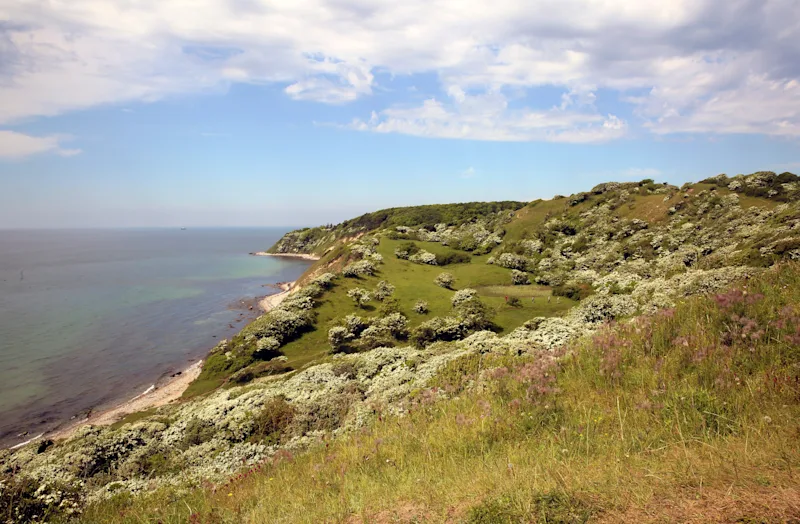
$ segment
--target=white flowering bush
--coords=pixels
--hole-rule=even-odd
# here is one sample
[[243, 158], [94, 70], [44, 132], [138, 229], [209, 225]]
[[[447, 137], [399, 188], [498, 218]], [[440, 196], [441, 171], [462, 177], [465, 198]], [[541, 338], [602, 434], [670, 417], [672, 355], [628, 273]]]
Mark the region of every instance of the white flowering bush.
[[452, 306], [456, 308], [467, 302], [477, 299], [477, 290], [469, 288], [465, 288], [460, 290], [456, 291], [451, 299]]
[[510, 269], [525, 270], [528, 264], [528, 259], [523, 256], [510, 253], [504, 253], [499, 255], [494, 262], [497, 265]]
[[327, 272], [318, 276], [312, 280], [312, 283], [317, 285], [324, 289], [328, 289], [332, 286], [336, 277], [335, 273]]
[[429, 306], [427, 301], [423, 300], [417, 300], [414, 305], [413, 308], [416, 313], [422, 314], [426, 314], [429, 310]]
[[352, 335], [345, 326], [335, 326], [328, 330], [328, 341], [331, 346], [333, 351], [337, 351], [342, 348], [342, 346], [352, 338]]
[[397, 258], [400, 259], [408, 260], [410, 255], [410, 253], [406, 250], [401, 249], [399, 248], [395, 248], [394, 253]]
[[408, 319], [400, 313], [393, 313], [382, 318], [377, 319], [373, 324], [387, 330], [391, 335], [393, 337], [400, 339], [405, 338], [408, 334]]
[[305, 328], [311, 324], [311, 318], [283, 308], [276, 308], [258, 319], [257, 321], [252, 324], [252, 331], [258, 338], [262, 338], [272, 337], [282, 342], [297, 335]]
[[374, 274], [376, 270], [374, 263], [368, 260], [360, 260], [362, 261], [355, 262], [348, 265], [344, 268], [342, 273], [345, 277], [356, 278], [362, 276], [370, 276]]
[[281, 346], [281, 341], [277, 338], [272, 336], [268, 336], [257, 340], [256, 345], [258, 351], [265, 352], [270, 352], [277, 351]]
[[511, 273], [511, 279], [513, 285], [526, 285], [530, 284], [529, 275], [525, 272], [514, 269]]
[[362, 307], [367, 304], [371, 300], [372, 296], [369, 291], [363, 288], [353, 288], [347, 292], [347, 296], [353, 300], [358, 307]]
[[437, 265], [436, 256], [432, 253], [421, 249], [421, 250], [408, 258], [408, 260], [415, 263], [431, 265]]
[[392, 296], [395, 290], [395, 286], [391, 284], [384, 280], [381, 280], [376, 286], [373, 295], [377, 301], [383, 301], [388, 298]]
[[447, 272], [443, 272], [435, 277], [434, 281], [437, 285], [446, 289], [450, 289], [452, 286], [455, 280], [452, 274]]

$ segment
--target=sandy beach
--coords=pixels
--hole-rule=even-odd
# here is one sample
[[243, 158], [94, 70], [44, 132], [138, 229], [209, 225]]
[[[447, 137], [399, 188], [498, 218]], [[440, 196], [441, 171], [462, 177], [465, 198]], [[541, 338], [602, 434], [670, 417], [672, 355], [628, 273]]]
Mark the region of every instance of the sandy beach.
[[280, 253], [254, 252], [256, 253], [250, 253], [255, 256], [270, 256], [277, 257], [298, 258], [302, 259], [315, 261], [320, 259], [320, 257], [315, 255], [309, 254]]
[[[130, 414], [165, 405], [177, 401], [188, 387], [201, 373], [203, 360], [193, 363], [193, 364], [175, 376], [170, 378], [162, 384], [154, 385], [141, 394], [121, 404], [92, 414], [87, 418], [72, 423], [64, 427], [32, 439], [22, 445], [42, 438], [61, 439], [68, 438], [80, 428], [86, 425], [109, 425], [119, 421]], [[275, 294], [267, 296], [259, 301], [259, 305], [263, 311], [267, 312], [276, 307], [294, 290], [295, 282], [284, 282], [277, 285], [281, 291]]]
[[81, 427], [87, 425], [110, 425], [130, 414], [165, 405], [178, 400], [192, 381], [198, 377], [202, 369], [203, 360], [194, 363], [162, 384], [152, 386], [141, 394], [119, 405], [92, 414], [87, 418], [73, 423], [46, 434], [42, 437], [57, 439], [67, 438]]
[[295, 282], [287, 282], [279, 284], [281, 292], [264, 297], [259, 303], [259, 305], [264, 312], [268, 312], [276, 307], [294, 290]]

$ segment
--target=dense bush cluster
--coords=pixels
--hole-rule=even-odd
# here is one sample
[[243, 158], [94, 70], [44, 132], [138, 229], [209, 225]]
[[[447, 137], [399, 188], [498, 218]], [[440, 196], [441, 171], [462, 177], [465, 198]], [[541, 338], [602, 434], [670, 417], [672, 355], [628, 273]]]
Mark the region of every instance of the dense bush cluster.
[[370, 350], [379, 347], [392, 347], [399, 341], [404, 341], [408, 335], [408, 319], [398, 311], [382, 317], [368, 317], [364, 318], [356, 315], [349, 315], [339, 320], [337, 324], [328, 330], [328, 340], [334, 353], [341, 352]]
[[800, 177], [790, 172], [784, 172], [779, 175], [770, 171], [761, 171], [748, 176], [740, 175], [730, 178], [723, 174], [704, 180], [703, 183], [709, 183], [745, 195], [766, 198], [782, 202], [792, 202], [800, 198]]
[[437, 341], [451, 341], [463, 339], [473, 332], [491, 328], [493, 313], [479, 300], [476, 290], [467, 288], [455, 292], [451, 300], [453, 307], [453, 316], [435, 317], [417, 326], [411, 333], [411, 339], [415, 345], [423, 347]]

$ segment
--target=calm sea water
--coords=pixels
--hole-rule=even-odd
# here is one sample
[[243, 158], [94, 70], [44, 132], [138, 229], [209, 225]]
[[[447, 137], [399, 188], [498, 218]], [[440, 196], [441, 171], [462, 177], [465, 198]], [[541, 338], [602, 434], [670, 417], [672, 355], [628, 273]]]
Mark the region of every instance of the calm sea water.
[[232, 336], [256, 313], [248, 308], [254, 298], [277, 292], [266, 285], [296, 279], [310, 264], [304, 261], [251, 256], [247, 253], [267, 249], [286, 231], [281, 229], [191, 229], [0, 231], [0, 445], [4, 446], [29, 438], [87, 412], [142, 392], [153, 383], [203, 357], [218, 340]]

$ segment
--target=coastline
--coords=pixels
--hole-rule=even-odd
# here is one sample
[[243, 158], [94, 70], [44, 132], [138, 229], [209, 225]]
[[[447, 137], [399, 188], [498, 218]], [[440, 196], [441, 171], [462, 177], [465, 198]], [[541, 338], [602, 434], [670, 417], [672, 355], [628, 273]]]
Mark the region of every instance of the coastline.
[[[163, 384], [154, 384], [142, 393], [121, 403], [91, 414], [87, 418], [72, 423], [62, 428], [58, 428], [39, 437], [41, 438], [64, 439], [71, 437], [78, 429], [88, 425], [99, 426], [114, 424], [130, 414], [165, 405], [177, 401], [188, 387], [200, 374], [202, 370], [203, 360], [199, 360], [183, 370], [178, 372]], [[38, 440], [34, 438], [24, 444]]]
[[[40, 439], [68, 439], [81, 428], [88, 425], [101, 426], [114, 424], [130, 414], [162, 406], [178, 401], [189, 386], [200, 374], [202, 370], [203, 360], [199, 360], [183, 370], [178, 372], [162, 384], [154, 384], [142, 393], [121, 403], [91, 414], [86, 418], [37, 436], [16, 445], [9, 449], [17, 449]], [[291, 281], [276, 284], [281, 291], [272, 295], [268, 295], [258, 300], [258, 305], [265, 313], [277, 307], [294, 289], [296, 282]]]
[[286, 282], [278, 284], [281, 290], [281, 291], [275, 294], [266, 296], [258, 302], [261, 309], [266, 313], [278, 306], [286, 297], [294, 291], [296, 282]]
[[320, 260], [321, 257], [312, 254], [292, 253], [270, 253], [262, 251], [260, 252], [249, 253], [254, 256], [267, 256], [278, 257], [297, 258], [307, 260], [315, 261]]

